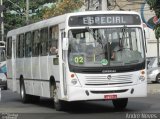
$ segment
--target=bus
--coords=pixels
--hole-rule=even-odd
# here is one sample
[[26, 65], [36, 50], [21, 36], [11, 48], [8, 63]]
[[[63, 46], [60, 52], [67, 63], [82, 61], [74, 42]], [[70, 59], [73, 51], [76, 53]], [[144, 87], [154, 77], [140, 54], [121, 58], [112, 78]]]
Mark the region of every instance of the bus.
[[23, 103], [27, 102], [31, 100], [39, 100], [40, 97], [47, 97], [52, 99], [56, 110], [63, 110], [65, 106], [66, 102], [81, 101], [104, 100], [112, 100], [113, 104], [116, 109], [122, 109], [126, 108], [128, 102], [128, 98], [135, 97], [145, 97], [147, 94], [146, 65], [145, 56], [146, 52], [145, 39], [143, 25], [140, 15], [138, 13], [130, 11], [87, 11], [85, 12], [69, 13], [51, 18], [16, 29], [9, 31], [7, 35], [7, 83], [9, 88], [20, 93]]
[[5, 91], [7, 88], [7, 77], [6, 76], [7, 72], [6, 67], [6, 61], [5, 48], [5, 42], [4, 41], [0, 41], [0, 88], [3, 88]]

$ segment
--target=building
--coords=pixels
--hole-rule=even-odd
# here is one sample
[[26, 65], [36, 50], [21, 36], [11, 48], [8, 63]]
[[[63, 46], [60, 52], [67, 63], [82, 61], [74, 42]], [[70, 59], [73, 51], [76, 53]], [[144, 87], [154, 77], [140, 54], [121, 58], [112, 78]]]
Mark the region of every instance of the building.
[[[135, 11], [140, 13], [143, 18], [143, 20], [147, 22], [148, 21], [155, 16], [154, 12], [153, 12], [150, 10], [148, 5], [147, 4], [143, 4], [145, 3], [144, 0], [85, 0], [85, 8], [83, 9], [88, 10], [120, 10]], [[157, 55], [157, 38], [156, 40], [155, 35], [153, 29], [152, 29], [148, 27], [146, 31], [147, 37], [147, 57], [156, 57]]]

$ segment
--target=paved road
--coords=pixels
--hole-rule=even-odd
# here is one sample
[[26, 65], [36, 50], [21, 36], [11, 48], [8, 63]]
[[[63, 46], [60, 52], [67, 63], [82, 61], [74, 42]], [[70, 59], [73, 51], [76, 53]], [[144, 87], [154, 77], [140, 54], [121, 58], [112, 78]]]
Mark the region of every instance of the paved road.
[[[72, 119], [78, 118], [76, 119], [82, 118], [91, 119], [89, 118], [96, 119], [110, 119], [112, 118], [117, 119], [115, 118], [122, 119], [120, 118], [124, 119], [126, 118], [131, 119], [133, 118], [130, 118], [129, 114], [137, 114], [134, 116], [141, 116], [145, 117], [144, 116], [139, 114], [148, 114], [149, 112], [149, 116], [151, 116], [156, 117], [151, 119], [153, 119], [160, 118], [160, 116], [154, 113], [159, 113], [160, 111], [160, 93], [159, 88], [160, 90], [160, 84], [149, 84], [148, 86], [149, 94], [148, 92], [148, 97], [144, 98], [133, 98], [129, 99], [129, 102], [126, 110], [118, 111], [114, 109], [111, 101], [93, 101], [87, 102], [73, 103], [69, 104], [67, 109], [64, 111], [59, 112], [55, 111], [54, 106], [53, 108], [53, 103], [50, 99], [44, 98], [42, 98], [40, 102], [36, 104], [25, 104], [21, 103], [20, 96], [16, 93], [14, 93], [8, 90], [6, 91], [2, 91], [2, 99], [0, 103], [0, 111], [1, 113], [9, 113], [9, 115], [7, 114], [7, 116], [4, 114], [3, 117], [14, 117], [17, 119], [16, 116], [20, 119], [29, 119], [27, 118], [34, 119], [52, 119], [50, 118], [57, 119]], [[156, 87], [157, 89], [154, 88]]]

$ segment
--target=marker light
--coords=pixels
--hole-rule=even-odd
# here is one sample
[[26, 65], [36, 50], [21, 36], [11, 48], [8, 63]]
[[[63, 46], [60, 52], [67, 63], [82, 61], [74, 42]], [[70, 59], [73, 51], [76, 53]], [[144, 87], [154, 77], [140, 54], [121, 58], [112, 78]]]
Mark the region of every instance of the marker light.
[[141, 70], [141, 75], [144, 75], [145, 73], [145, 71], [143, 70]]
[[75, 75], [73, 74], [71, 74], [71, 78], [74, 78]]

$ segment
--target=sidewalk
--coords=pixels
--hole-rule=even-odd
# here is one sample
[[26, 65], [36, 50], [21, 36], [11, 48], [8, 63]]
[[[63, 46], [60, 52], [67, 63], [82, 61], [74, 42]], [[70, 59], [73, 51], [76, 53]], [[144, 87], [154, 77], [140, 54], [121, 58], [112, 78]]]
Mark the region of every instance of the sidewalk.
[[156, 83], [158, 84], [148, 84], [148, 93], [151, 94], [160, 94], [160, 84]]

